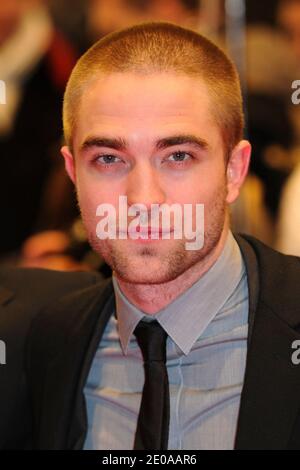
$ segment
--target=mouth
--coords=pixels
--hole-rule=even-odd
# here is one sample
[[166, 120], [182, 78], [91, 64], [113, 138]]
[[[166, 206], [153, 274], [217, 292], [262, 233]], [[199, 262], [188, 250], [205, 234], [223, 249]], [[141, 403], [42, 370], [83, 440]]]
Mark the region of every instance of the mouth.
[[[131, 238], [131, 234], [134, 233], [138, 233], [140, 237], [146, 237], [143, 239], [160, 239], [165, 235], [171, 235], [174, 231], [174, 229], [167, 230], [163, 230], [158, 228], [150, 227], [137, 227], [133, 230], [129, 230], [125, 232], [120, 231], [119, 233], [123, 235], [126, 234], [128, 238]], [[139, 241], [142, 238], [138, 238]]]

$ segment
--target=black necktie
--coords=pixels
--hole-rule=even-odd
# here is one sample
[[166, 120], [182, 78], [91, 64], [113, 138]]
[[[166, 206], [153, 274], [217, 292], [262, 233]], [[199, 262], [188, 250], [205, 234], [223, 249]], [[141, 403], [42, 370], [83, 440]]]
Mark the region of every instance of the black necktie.
[[166, 365], [166, 344], [167, 334], [157, 321], [150, 322], [140, 321], [134, 331], [138, 343], [142, 351], [144, 362], [145, 378], [140, 409], [139, 413], [134, 446], [134, 450], [166, 450], [168, 445], [169, 419], [170, 412], [169, 395], [169, 386]]

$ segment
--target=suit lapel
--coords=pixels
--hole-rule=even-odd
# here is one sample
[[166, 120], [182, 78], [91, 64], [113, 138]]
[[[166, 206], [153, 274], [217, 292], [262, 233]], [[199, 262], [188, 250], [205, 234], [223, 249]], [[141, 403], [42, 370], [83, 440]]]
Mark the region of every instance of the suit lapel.
[[[286, 312], [293, 312], [295, 306], [282, 302], [282, 294], [279, 287], [289, 290], [284, 284], [284, 274], [281, 267], [277, 264], [279, 259], [270, 252], [271, 256], [269, 260], [262, 250], [256, 251], [258, 268], [254, 266], [254, 260], [251, 253], [252, 249], [246, 241], [237, 237], [247, 268], [249, 284], [249, 339], [245, 375], [241, 399], [235, 445], [235, 449], [282, 449], [287, 447], [296, 415], [299, 411], [300, 383], [300, 373], [299, 366], [293, 364], [291, 358], [293, 352], [292, 345], [294, 340], [300, 339], [300, 334], [284, 321], [280, 317], [287, 318]], [[254, 270], [260, 273], [260, 279], [255, 279]], [[255, 296], [258, 300], [253, 303]], [[283, 278], [280, 280], [280, 272]]]
[[[112, 289], [111, 294], [102, 311], [101, 316], [98, 320], [95, 330], [95, 334], [93, 335], [90, 343], [80, 372], [77, 390], [75, 400], [75, 407], [73, 417], [70, 428], [70, 432], [68, 438], [68, 443], [67, 448], [78, 450], [83, 448], [87, 430], [87, 421], [86, 406], [84, 394], [84, 389], [94, 356], [101, 340], [105, 328], [111, 316], [115, 310], [115, 297], [113, 291], [113, 285], [108, 286]], [[77, 338], [80, 342], [80, 337]]]
[[293, 351], [291, 345], [295, 339], [300, 339], [300, 335], [283, 322], [263, 303], [259, 303], [253, 333], [251, 345], [248, 353], [244, 384], [242, 394], [235, 449], [282, 449], [287, 448], [295, 418], [299, 410], [300, 384], [299, 366], [293, 364], [291, 358]]
[[[62, 313], [62, 319], [70, 317], [69, 323], [62, 325], [54, 336], [51, 332], [48, 338], [55, 338], [55, 343], [49, 355], [50, 347], [41, 346], [38, 339], [36, 346], [38, 351], [46, 351], [47, 357], [41, 357], [35, 358], [35, 347], [31, 350], [30, 357], [31, 375], [34, 379], [33, 388], [33, 402], [36, 414], [41, 419], [36, 425], [37, 432], [34, 438], [38, 449], [69, 449], [78, 448], [82, 446], [86, 429], [86, 416], [83, 389], [94, 355], [108, 320], [113, 312], [114, 306], [113, 288], [111, 280], [106, 280], [104, 291], [98, 284], [78, 293], [74, 296], [68, 296], [60, 305], [58, 314]], [[75, 307], [77, 313], [74, 317], [70, 311], [70, 305]], [[47, 326], [43, 324], [42, 331], [46, 331]], [[39, 339], [47, 343], [47, 337]], [[52, 325], [48, 325], [49, 331]]]

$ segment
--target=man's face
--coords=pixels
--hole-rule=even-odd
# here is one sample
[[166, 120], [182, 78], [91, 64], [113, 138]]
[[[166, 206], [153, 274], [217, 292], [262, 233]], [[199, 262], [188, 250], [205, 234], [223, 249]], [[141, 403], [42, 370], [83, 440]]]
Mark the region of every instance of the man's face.
[[[76, 185], [79, 203], [84, 223], [92, 246], [125, 282], [153, 284], [171, 281], [197, 263], [202, 263], [217, 245], [224, 229], [227, 203], [237, 198], [238, 189], [245, 174], [249, 155], [249, 144], [245, 143], [236, 153], [232, 164], [227, 168], [224, 157], [224, 148], [220, 130], [213, 119], [212, 106], [206, 85], [199, 79], [169, 74], [140, 75], [128, 73], [115, 73], [101, 78], [91, 84], [84, 94], [79, 108], [73, 140], [73, 156], [65, 146], [62, 150], [68, 173]], [[96, 208], [103, 203], [110, 203], [115, 207], [118, 215], [119, 196], [126, 196], [128, 206], [143, 203], [150, 212], [151, 204], [193, 204], [204, 204], [205, 223], [204, 244], [202, 249], [190, 251], [185, 248], [186, 239], [170, 239], [148, 240], [118, 239], [98, 240], [95, 229], [100, 218], [96, 216]], [[157, 141], [178, 136], [192, 136], [198, 139], [198, 145], [192, 142], [176, 144], [171, 141], [165, 142], [164, 148], [157, 148]], [[116, 149], [99, 142], [103, 139], [123, 139], [127, 147]], [[231, 180], [226, 175], [230, 167]], [[193, 219], [193, 229], [197, 228]]]

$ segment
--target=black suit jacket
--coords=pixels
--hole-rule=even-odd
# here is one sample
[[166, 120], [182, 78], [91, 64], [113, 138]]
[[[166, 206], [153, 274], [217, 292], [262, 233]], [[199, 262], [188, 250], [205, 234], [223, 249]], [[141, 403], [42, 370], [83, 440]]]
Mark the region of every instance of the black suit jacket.
[[[253, 238], [244, 236], [236, 236], [247, 268], [249, 292], [249, 337], [245, 376], [241, 399], [235, 445], [235, 449], [275, 449], [300, 448], [300, 366], [292, 364], [292, 342], [300, 339], [300, 263], [298, 258], [285, 256], [274, 251]], [[33, 435], [33, 446], [37, 449], [82, 449], [87, 429], [87, 417], [83, 390], [94, 355], [106, 325], [115, 307], [115, 299], [111, 278], [102, 282], [66, 296], [55, 307], [44, 312], [34, 322], [28, 345], [26, 365], [31, 392], [32, 411], [34, 416]]]
[[5, 342], [6, 350], [6, 364], [0, 366], [0, 449], [11, 449], [31, 447], [32, 427], [30, 408], [28, 398], [27, 382], [24, 371], [25, 343], [32, 320], [49, 304], [55, 304], [58, 298], [71, 292], [98, 282], [102, 278], [98, 274], [81, 272], [75, 273], [65, 273], [40, 269], [2, 269], [0, 271], [0, 340]]

